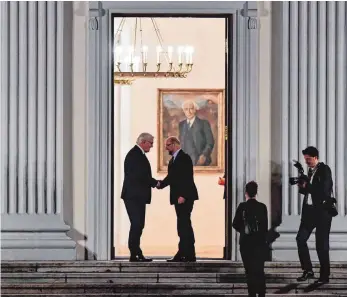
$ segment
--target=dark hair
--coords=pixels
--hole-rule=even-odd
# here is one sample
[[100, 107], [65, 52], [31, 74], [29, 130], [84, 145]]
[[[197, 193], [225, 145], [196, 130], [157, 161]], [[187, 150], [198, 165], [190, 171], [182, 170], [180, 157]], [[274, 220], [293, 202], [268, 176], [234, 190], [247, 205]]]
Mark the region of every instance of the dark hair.
[[245, 189], [246, 187], [246, 192], [250, 198], [252, 198], [256, 196], [257, 194], [258, 189], [258, 185], [255, 181], [251, 181], [247, 183]]
[[317, 158], [319, 157], [319, 153], [318, 149], [312, 146], [307, 147], [306, 149], [302, 150], [302, 154], [304, 155], [308, 155], [312, 157], [317, 157]]

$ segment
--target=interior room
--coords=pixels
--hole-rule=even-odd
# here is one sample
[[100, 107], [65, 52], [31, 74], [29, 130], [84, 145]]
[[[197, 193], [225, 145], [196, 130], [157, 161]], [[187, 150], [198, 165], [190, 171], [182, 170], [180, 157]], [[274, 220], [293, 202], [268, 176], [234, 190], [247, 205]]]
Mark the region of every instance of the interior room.
[[[114, 20], [113, 34], [114, 38], [114, 72], [143, 71], [143, 61], [147, 63], [146, 72], [157, 72], [157, 62], [161, 62], [159, 72], [167, 72], [172, 62], [172, 72], [180, 70], [179, 63], [183, 63], [182, 72], [191, 67], [185, 77], [136, 77], [129, 79], [119, 77], [115, 78], [113, 97], [114, 110], [113, 153], [113, 196], [114, 202], [113, 233], [114, 257], [129, 257], [128, 238], [130, 224], [126, 210], [120, 196], [124, 174], [123, 173], [124, 160], [127, 153], [134, 145], [139, 134], [143, 132], [151, 133], [155, 137], [153, 147], [147, 155], [151, 165], [153, 178], [162, 180], [166, 175], [168, 155], [163, 146], [166, 136], [177, 136], [179, 122], [184, 120], [185, 114], [181, 108], [182, 102], [191, 99], [197, 103], [196, 116], [209, 120], [214, 140], [210, 164], [194, 166], [194, 176], [200, 199], [195, 203], [192, 215], [192, 223], [195, 234], [196, 256], [202, 258], [222, 258], [225, 236], [225, 200], [223, 199], [224, 187], [218, 184], [219, 177], [224, 176], [224, 97], [226, 65], [225, 61], [226, 35], [225, 18], [155, 17], [123, 17], [116, 16]], [[175, 209], [169, 202], [169, 187], [162, 190], [152, 189], [152, 203], [147, 206], [145, 224], [141, 240], [141, 248], [146, 256], [157, 257], [173, 256], [177, 250], [178, 240]], [[170, 103], [175, 102], [175, 106], [171, 107]]]

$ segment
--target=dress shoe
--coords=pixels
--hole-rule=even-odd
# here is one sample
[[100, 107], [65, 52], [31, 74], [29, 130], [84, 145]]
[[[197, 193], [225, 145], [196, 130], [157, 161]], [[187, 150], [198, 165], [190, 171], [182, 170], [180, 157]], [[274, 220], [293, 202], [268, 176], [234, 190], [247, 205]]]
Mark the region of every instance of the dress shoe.
[[184, 262], [184, 258], [180, 256], [176, 256], [178, 255], [174, 256], [173, 258], [165, 260], [168, 262]]
[[152, 259], [144, 257], [143, 255], [137, 255], [135, 256], [131, 256], [130, 258], [130, 262], [151, 262], [152, 260]]
[[194, 256], [190, 257], [183, 257], [183, 262], [196, 262], [196, 257]]
[[314, 284], [322, 284], [329, 283], [329, 278], [322, 278], [320, 277], [319, 279], [314, 282]]
[[314, 275], [313, 271], [304, 271], [302, 276], [297, 278], [297, 281], [302, 282], [314, 277]]

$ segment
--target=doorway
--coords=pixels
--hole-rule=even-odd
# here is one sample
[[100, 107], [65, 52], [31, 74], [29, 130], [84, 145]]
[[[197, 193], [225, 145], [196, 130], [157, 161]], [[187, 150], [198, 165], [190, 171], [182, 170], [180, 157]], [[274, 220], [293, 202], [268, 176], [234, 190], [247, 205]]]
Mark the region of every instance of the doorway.
[[[141, 132], [149, 132], [155, 136], [155, 145], [147, 156], [151, 164], [153, 177], [159, 179], [165, 178], [166, 174], [160, 170], [160, 164], [165, 157], [165, 152], [160, 151], [160, 145], [168, 135], [162, 132], [163, 126], [176, 120], [183, 120], [184, 114], [180, 108], [170, 111], [179, 113], [178, 117], [164, 117], [163, 112], [164, 101], [163, 93], [174, 95], [178, 93], [186, 92], [183, 96], [198, 100], [200, 108], [196, 115], [209, 120], [214, 138], [211, 166], [206, 171], [199, 167], [194, 176], [200, 199], [195, 203], [191, 218], [195, 234], [197, 257], [205, 259], [231, 259], [231, 234], [232, 206], [224, 196], [231, 197], [230, 179], [226, 178], [225, 195], [223, 186], [218, 185], [218, 179], [231, 171], [231, 131], [227, 127], [231, 127], [231, 119], [232, 106], [231, 102], [232, 48], [232, 15], [185, 16], [181, 15], [142, 16], [111, 14], [111, 37], [115, 35], [125, 17], [127, 23], [122, 28], [124, 49], [134, 42], [135, 32], [143, 35], [143, 41], [155, 52], [155, 33], [151, 27], [151, 16], [155, 18], [166, 45], [189, 44], [194, 47], [194, 64], [192, 72], [185, 79], [165, 79], [143, 78], [137, 79], [130, 85], [114, 85], [111, 95], [113, 108], [112, 158], [113, 182], [112, 214], [111, 218], [113, 258], [128, 258], [127, 242], [130, 223], [123, 202], [119, 197], [123, 179], [123, 164], [126, 153], [134, 146], [136, 138]], [[169, 204], [169, 188], [161, 191], [152, 189], [152, 203], [147, 206], [145, 227], [141, 239], [141, 246], [147, 256], [159, 258], [170, 257], [176, 253], [178, 240], [174, 207]], [[211, 107], [203, 105], [210, 99], [200, 100], [197, 96], [214, 96], [214, 92], [221, 92], [221, 100], [214, 103], [215, 98], [211, 97]], [[115, 70], [115, 59], [120, 59], [113, 54], [112, 75]], [[133, 30], [141, 23], [141, 29]], [[213, 116], [206, 115], [210, 111]], [[218, 158], [222, 160], [218, 165]]]
[[[250, 162], [257, 165], [260, 157], [258, 153], [259, 105], [259, 83], [258, 66], [259, 62], [258, 39], [259, 32], [256, 18], [257, 10], [257, 2], [227, 1], [208, 2], [170, 1], [155, 2], [105, 1], [103, 2], [89, 2], [88, 61], [87, 133], [87, 202], [85, 210], [86, 234], [86, 246], [90, 252], [88, 259], [108, 260], [112, 258], [114, 237], [113, 229], [118, 228], [113, 220], [114, 200], [114, 161], [112, 141], [115, 133], [114, 128], [113, 76], [111, 23], [114, 13], [129, 15], [145, 16], [152, 15], [158, 16], [176, 15], [180, 16], [201, 17], [215, 16], [224, 17], [232, 15], [232, 45], [229, 44], [229, 59], [232, 51], [232, 62], [228, 65], [232, 74], [229, 82], [232, 87], [232, 95], [227, 98], [231, 100], [232, 116], [228, 121], [228, 142], [232, 143], [232, 148], [227, 157], [232, 158], [228, 162], [228, 191], [230, 206], [233, 213], [238, 203], [244, 200], [244, 184], [251, 179], [257, 179], [257, 166], [250, 166]], [[229, 237], [227, 244], [227, 250], [231, 250], [230, 260], [239, 260], [238, 239], [235, 233], [227, 233], [223, 234]], [[226, 226], [229, 230], [230, 223]]]

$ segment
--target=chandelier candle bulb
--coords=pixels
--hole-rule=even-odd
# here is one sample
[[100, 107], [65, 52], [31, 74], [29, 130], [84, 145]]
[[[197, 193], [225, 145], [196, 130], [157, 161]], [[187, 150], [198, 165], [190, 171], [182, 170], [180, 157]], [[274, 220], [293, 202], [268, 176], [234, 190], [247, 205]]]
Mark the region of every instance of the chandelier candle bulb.
[[160, 62], [160, 55], [162, 51], [162, 50], [161, 46], [157, 46], [157, 64], [161, 63]]
[[139, 56], [135, 56], [134, 59], [134, 71], [137, 72], [139, 71], [140, 58]]
[[178, 64], [182, 64], [182, 56], [184, 48], [181, 46], [179, 47], [178, 48]]
[[148, 55], [148, 46], [143, 46], [142, 49], [142, 59], [143, 63], [147, 63]]
[[172, 64], [173, 49], [173, 47], [172, 46], [168, 46], [168, 55], [169, 63]]

